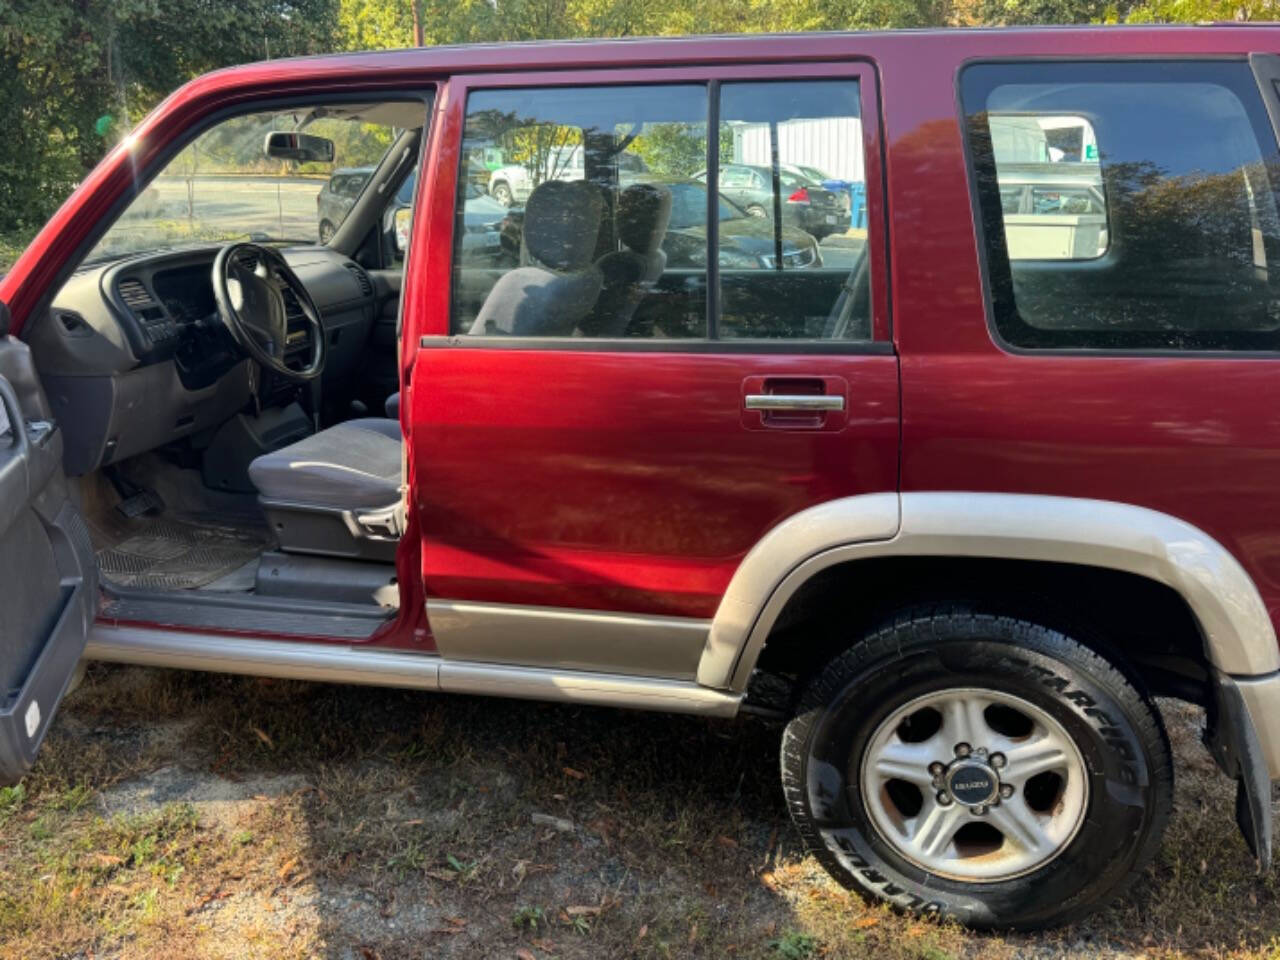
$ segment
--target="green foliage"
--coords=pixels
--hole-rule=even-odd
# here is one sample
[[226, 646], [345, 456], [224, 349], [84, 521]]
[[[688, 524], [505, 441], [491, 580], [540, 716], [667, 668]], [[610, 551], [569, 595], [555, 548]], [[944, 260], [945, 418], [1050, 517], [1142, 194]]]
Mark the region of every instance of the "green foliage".
[[[1264, 18], [1270, 15], [1270, 0], [705, 0], [697, 4], [660, 0], [181, 0], [0, 0], [0, 236], [26, 237], [46, 219], [93, 164], [163, 96], [194, 75], [228, 64], [329, 50], [404, 47], [414, 44], [416, 21], [425, 45], [558, 38], [736, 32], [868, 29], [978, 24], [1161, 22]], [[640, 156], [681, 158], [695, 147], [687, 132], [650, 131], [634, 145]], [[356, 134], [349, 130], [336, 136], [343, 165], [361, 165], [376, 160], [376, 144], [341, 141]], [[525, 146], [529, 163], [550, 147], [539, 143]], [[193, 166], [218, 168], [217, 159], [192, 157]], [[669, 173], [686, 172], [677, 158]], [[0, 259], [11, 254], [0, 246]]]
[[337, 24], [337, 0], [81, 0], [9, 0], [0, 4], [0, 120], [5, 134], [0, 140], [0, 233], [28, 230], [43, 222], [103, 153], [165, 94], [196, 74], [234, 63], [333, 48]]
[[792, 930], [785, 933], [779, 938], [769, 944], [777, 956], [783, 960], [804, 960], [816, 956], [818, 948], [818, 941], [811, 935]]

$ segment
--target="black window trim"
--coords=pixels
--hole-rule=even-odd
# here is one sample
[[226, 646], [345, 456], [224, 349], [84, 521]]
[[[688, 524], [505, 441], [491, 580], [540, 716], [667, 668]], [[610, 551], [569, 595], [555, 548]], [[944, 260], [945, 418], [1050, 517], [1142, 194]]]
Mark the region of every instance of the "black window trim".
[[[972, 67], [983, 66], [1149, 63], [1154, 64], [1187, 63], [1246, 63], [1250, 68], [1258, 87], [1259, 102], [1266, 112], [1280, 154], [1280, 55], [1266, 53], [1228, 54], [1199, 53], [1193, 54], [1148, 54], [1133, 56], [1044, 55], [1038, 56], [981, 57], [963, 61], [956, 70], [954, 89], [956, 117], [961, 138], [987, 329], [993, 343], [1005, 353], [1020, 357], [1144, 358], [1165, 359], [1280, 360], [1280, 347], [1254, 350], [1225, 347], [1188, 348], [1067, 346], [1026, 346], [1008, 341], [996, 324], [994, 300], [991, 284], [990, 247], [986, 240], [985, 219], [980, 199], [969, 119], [964, 102], [964, 76]], [[1275, 98], [1267, 96], [1267, 87], [1273, 79], [1277, 82]], [[1003, 231], [1003, 219], [997, 204], [996, 213]]]
[[[420, 348], [475, 347], [584, 351], [588, 352], [747, 353], [875, 355], [896, 355], [891, 309], [885, 340], [876, 339], [874, 314], [870, 319], [871, 335], [867, 340], [719, 337], [720, 301], [718, 258], [707, 257], [706, 334], [701, 337], [679, 338], [606, 338], [574, 337], [474, 336], [458, 333], [420, 335]], [[719, 173], [719, 144], [720, 88], [725, 84], [754, 83], [801, 83], [827, 80], [852, 83], [858, 91], [859, 120], [863, 122], [861, 141], [865, 165], [868, 139], [865, 130], [865, 85], [862, 77], [842, 72], [829, 77], [805, 72], [798, 76], [708, 76], [701, 78], [679, 78], [627, 79], [614, 82], [595, 80], [594, 85], [617, 87], [700, 85], [708, 92], [708, 119], [716, 119], [715, 135], [708, 126], [707, 183], [713, 168]], [[461, 108], [465, 124], [467, 105], [474, 92], [532, 88], [536, 87], [495, 85], [466, 85]], [[708, 254], [719, 233], [718, 209], [708, 189]], [[450, 291], [448, 324], [453, 323], [453, 289], [457, 250], [456, 238], [449, 255]], [[882, 143], [883, 121], [877, 96], [876, 105], [877, 143]], [[465, 152], [459, 148], [456, 173], [460, 184], [464, 175]], [[881, 179], [874, 188], [884, 191], [885, 164], [881, 145]], [[572, 81], [548, 82], [547, 87], [576, 86]], [[882, 239], [885, 244], [887, 266], [887, 221]], [[718, 281], [714, 293], [710, 287], [713, 276]], [[875, 64], [866, 60], [863, 65], [875, 71]], [[880, 282], [889, 287], [888, 273]], [[875, 298], [873, 285], [871, 307], [874, 312]], [[866, 188], [869, 198], [872, 187], [868, 180]], [[866, 242], [871, 243], [870, 226]]]
[[517, 350], [549, 350], [577, 352], [628, 352], [690, 354], [760, 354], [767, 353], [790, 354], [893, 355], [897, 350], [892, 340], [851, 340], [757, 339], [737, 338], [714, 340], [703, 338], [607, 338], [546, 336], [540, 337], [495, 335], [475, 336], [460, 334], [422, 334], [419, 339], [419, 348], [479, 348]]

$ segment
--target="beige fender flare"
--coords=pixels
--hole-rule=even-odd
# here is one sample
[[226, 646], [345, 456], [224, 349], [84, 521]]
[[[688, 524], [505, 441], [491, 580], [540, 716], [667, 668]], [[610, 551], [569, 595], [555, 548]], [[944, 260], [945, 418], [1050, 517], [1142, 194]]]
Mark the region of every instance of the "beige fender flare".
[[697, 674], [699, 684], [742, 693], [776, 618], [799, 587], [817, 572], [839, 563], [872, 557], [965, 556], [1070, 563], [1118, 570], [1144, 576], [1173, 588], [1185, 599], [1202, 629], [1207, 659], [1223, 673], [1245, 678], [1280, 671], [1280, 655], [1272, 622], [1252, 580], [1231, 553], [1201, 529], [1168, 514], [1119, 502], [1025, 494], [929, 492], [868, 494], [827, 502], [790, 517], [768, 532], [744, 558], [731, 581], [712, 622]]

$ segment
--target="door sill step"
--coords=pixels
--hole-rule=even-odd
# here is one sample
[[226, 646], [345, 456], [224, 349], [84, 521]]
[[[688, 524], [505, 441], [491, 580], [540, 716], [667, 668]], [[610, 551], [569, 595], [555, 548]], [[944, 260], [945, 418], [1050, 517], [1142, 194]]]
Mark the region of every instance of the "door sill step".
[[737, 694], [709, 688], [690, 681], [449, 660], [434, 654], [408, 653], [334, 643], [256, 639], [196, 632], [97, 623], [90, 634], [85, 656], [90, 659], [132, 664], [335, 683], [358, 684], [617, 707], [721, 717], [735, 716], [742, 698]]

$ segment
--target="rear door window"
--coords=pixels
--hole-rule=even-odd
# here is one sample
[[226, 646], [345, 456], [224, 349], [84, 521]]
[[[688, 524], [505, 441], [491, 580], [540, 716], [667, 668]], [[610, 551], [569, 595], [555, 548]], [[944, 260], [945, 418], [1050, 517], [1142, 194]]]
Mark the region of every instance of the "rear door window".
[[[872, 267], [866, 227], [866, 183], [860, 83], [847, 80], [727, 81], [711, 84], [474, 89], [467, 98], [455, 214], [451, 331], [454, 335], [504, 337], [783, 341], [872, 339]], [[710, 98], [718, 97], [717, 136], [708, 138]]]
[[1156, 350], [1274, 350], [1280, 347], [1280, 224], [1275, 183], [1277, 144], [1251, 70], [1245, 62], [979, 64], [966, 69], [961, 80], [995, 327], [1000, 337], [1015, 347]]

